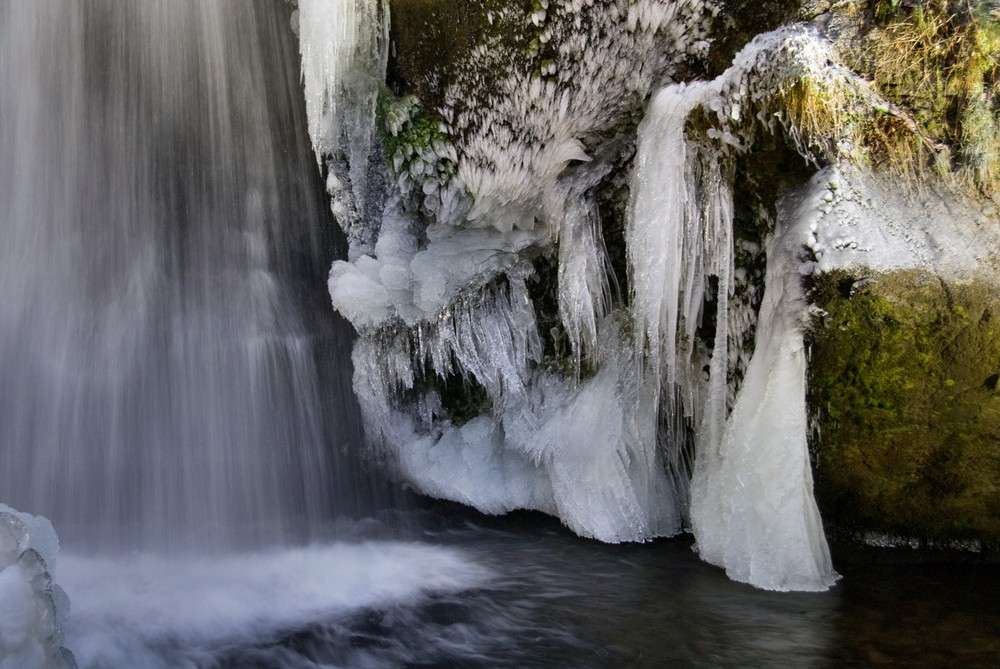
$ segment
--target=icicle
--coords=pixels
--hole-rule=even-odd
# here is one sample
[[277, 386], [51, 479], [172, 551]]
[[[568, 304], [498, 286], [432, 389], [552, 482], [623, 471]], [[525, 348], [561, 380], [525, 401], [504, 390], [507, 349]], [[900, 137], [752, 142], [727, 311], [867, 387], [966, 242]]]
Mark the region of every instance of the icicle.
[[560, 318], [566, 330], [575, 358], [575, 368], [580, 370], [582, 357], [596, 354], [598, 346], [598, 321], [606, 315], [611, 302], [607, 263], [595, 203], [585, 201], [578, 197], [568, 197], [563, 205], [564, 217], [560, 230], [558, 285], [558, 298]]
[[[350, 194], [341, 187], [330, 191], [342, 211], [338, 219], [345, 228], [355, 224], [354, 216], [363, 217], [367, 179], [367, 173], [378, 86], [384, 79], [388, 53], [388, 13], [381, 6], [380, 0], [300, 0], [298, 14], [299, 37], [309, 134], [319, 163], [342, 149], [347, 156], [346, 177], [350, 182]], [[331, 171], [345, 168], [341, 165], [331, 164]]]
[[[807, 307], [801, 286], [798, 253], [802, 247], [801, 230], [793, 229], [790, 234], [777, 233], [769, 244], [764, 298], [760, 313], [754, 353], [741, 390], [718, 445], [700, 442], [692, 489], [691, 520], [702, 559], [725, 568], [731, 578], [770, 590], [825, 590], [836, 581], [819, 513], [813, 497], [811, 470], [807, 446], [807, 421], [805, 399], [806, 362], [802, 336]], [[779, 225], [795, 224], [786, 215]]]
[[[626, 237], [632, 278], [634, 329], [645, 368], [667, 387], [678, 386], [684, 409], [690, 415], [697, 405], [700, 365], [692, 371], [695, 351], [694, 344], [702, 308], [707, 277], [731, 263], [730, 250], [721, 238], [729, 239], [731, 223], [728, 185], [719, 174], [719, 156], [703, 156], [685, 139], [684, 128], [689, 113], [714, 91], [708, 83], [669, 86], [656, 95], [641, 126], [633, 191]], [[728, 281], [720, 284], [719, 292], [728, 291]], [[660, 384], [655, 393], [660, 397]]]
[[[836, 122], [845, 110], [879, 103], [861, 80], [842, 75], [828, 46], [807, 29], [795, 25], [759, 36], [737, 56], [732, 67], [715, 81], [669, 86], [656, 95], [640, 128], [627, 241], [633, 288], [633, 319], [642, 368], [656, 379], [656, 393], [664, 395], [665, 420], [679, 432], [664, 439], [670, 449], [684, 448], [685, 415], [695, 427], [696, 457], [691, 485], [691, 521], [703, 559], [725, 567], [732, 578], [770, 589], [823, 590], [836, 580], [815, 502], [806, 443], [804, 356], [801, 335], [802, 298], [791, 237], [774, 242], [770, 248], [764, 303], [759, 317], [755, 352], [728, 419], [730, 294], [733, 281], [731, 176], [723, 170], [728, 152], [747, 150], [760, 128], [749, 119], [756, 118], [768, 133], [780, 128], [804, 158], [837, 157], [853, 129]], [[780, 103], [779, 92], [807, 83], [833, 102], [825, 125], [810, 116], [778, 116], [778, 125], [754, 109]], [[709, 276], [717, 278], [715, 340], [707, 360], [707, 383], [696, 344]], [[699, 106], [714, 124], [699, 142], [684, 135], [689, 114]], [[684, 469], [684, 457], [667, 457], [673, 471]]]

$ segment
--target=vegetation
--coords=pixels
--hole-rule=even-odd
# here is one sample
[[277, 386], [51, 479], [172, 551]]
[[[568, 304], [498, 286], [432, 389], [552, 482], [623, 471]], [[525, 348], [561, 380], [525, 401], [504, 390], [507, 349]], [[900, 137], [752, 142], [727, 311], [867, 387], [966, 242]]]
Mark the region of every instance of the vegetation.
[[864, 132], [873, 162], [904, 173], [921, 174], [929, 168], [941, 175], [955, 174], [987, 195], [999, 194], [1000, 125], [997, 114], [1000, 104], [1000, 25], [988, 5], [978, 0], [932, 0], [916, 3], [899, 0], [873, 0], [865, 8], [866, 29], [858, 42], [844, 50], [849, 66], [871, 80], [889, 101], [907, 113], [871, 117]]
[[[441, 183], [446, 183], [456, 172], [456, 162], [450, 138], [442, 127], [442, 123], [427, 114], [419, 99], [411, 95], [395, 98], [386, 93], [380, 96], [376, 114], [376, 127], [382, 131], [383, 151], [395, 174], [408, 176], [407, 181], [420, 185], [428, 178], [435, 178]], [[400, 185], [405, 187], [405, 180]]]

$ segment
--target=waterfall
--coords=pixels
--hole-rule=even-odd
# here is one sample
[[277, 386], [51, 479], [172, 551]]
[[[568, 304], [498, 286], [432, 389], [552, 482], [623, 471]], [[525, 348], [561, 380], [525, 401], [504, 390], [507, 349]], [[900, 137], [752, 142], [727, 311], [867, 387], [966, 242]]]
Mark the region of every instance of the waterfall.
[[19, 508], [46, 515], [69, 541], [97, 546], [223, 546], [239, 540], [254, 545], [303, 536], [303, 526], [359, 503], [350, 465], [336, 451], [360, 438], [359, 420], [348, 382], [347, 340], [320, 291], [332, 247], [323, 226], [330, 225], [309, 145], [287, 5], [264, 0], [245, 2], [79, 0], [16, 0], [0, 5], [0, 285], [0, 498]]

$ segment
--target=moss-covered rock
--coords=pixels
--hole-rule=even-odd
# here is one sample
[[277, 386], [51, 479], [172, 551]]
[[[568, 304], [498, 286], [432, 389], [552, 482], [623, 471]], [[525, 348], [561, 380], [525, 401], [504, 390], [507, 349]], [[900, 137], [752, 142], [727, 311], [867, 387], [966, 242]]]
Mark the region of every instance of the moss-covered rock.
[[432, 114], [444, 104], [444, 87], [454, 79], [458, 68], [468, 61], [474, 48], [486, 42], [488, 36], [503, 38], [504, 43], [527, 45], [529, 38], [522, 30], [512, 30], [510, 25], [500, 25], [503, 12], [497, 11], [511, 5], [517, 5], [525, 16], [531, 12], [531, 0], [508, 1], [504, 0], [390, 0], [390, 35], [393, 45], [389, 62], [388, 80], [397, 95], [412, 94], [420, 98]]
[[949, 282], [919, 271], [905, 271], [867, 276], [863, 273], [838, 271], [819, 276], [811, 297], [824, 312], [811, 335], [810, 404], [818, 426], [815, 441], [817, 497], [827, 525], [849, 532], [875, 530], [938, 541], [975, 539], [994, 546], [1000, 544], [1000, 295], [994, 286], [977, 282]]

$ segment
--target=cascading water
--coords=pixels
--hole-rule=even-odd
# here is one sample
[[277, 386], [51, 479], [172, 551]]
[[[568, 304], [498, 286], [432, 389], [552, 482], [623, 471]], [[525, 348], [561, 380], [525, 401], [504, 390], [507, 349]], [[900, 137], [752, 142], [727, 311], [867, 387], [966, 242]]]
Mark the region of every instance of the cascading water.
[[[339, 249], [323, 233], [331, 227], [309, 141], [289, 6], [269, 0], [78, 0], [6, 0], [0, 3], [0, 281], [0, 501], [51, 518], [67, 549], [56, 561], [59, 542], [47, 521], [0, 505], [0, 669], [66, 669], [78, 666], [129, 669], [249, 665], [220, 658], [314, 624], [349, 617], [356, 609], [401, 606], [424, 594], [463, 590], [488, 575], [457, 551], [384, 542], [363, 543], [365, 523], [331, 522], [335, 515], [366, 515], [389, 500], [345, 450], [361, 442], [359, 411], [351, 393], [346, 326], [336, 320], [322, 287], [329, 256]], [[262, 666], [301, 667], [279, 647]], [[354, 541], [321, 545], [330, 535]], [[337, 637], [329, 646], [351, 648]]]
[[236, 540], [271, 544], [296, 535], [292, 522], [321, 518], [358, 501], [350, 467], [337, 465], [337, 444], [356, 443], [360, 433], [343, 352], [339, 361], [328, 351], [345, 348], [321, 289], [328, 249], [319, 224], [329, 225], [305, 128], [294, 43], [285, 5], [271, 2], [13, 0], [0, 4], [0, 280], [0, 499], [52, 519], [63, 537], [95, 546], [225, 546]]

